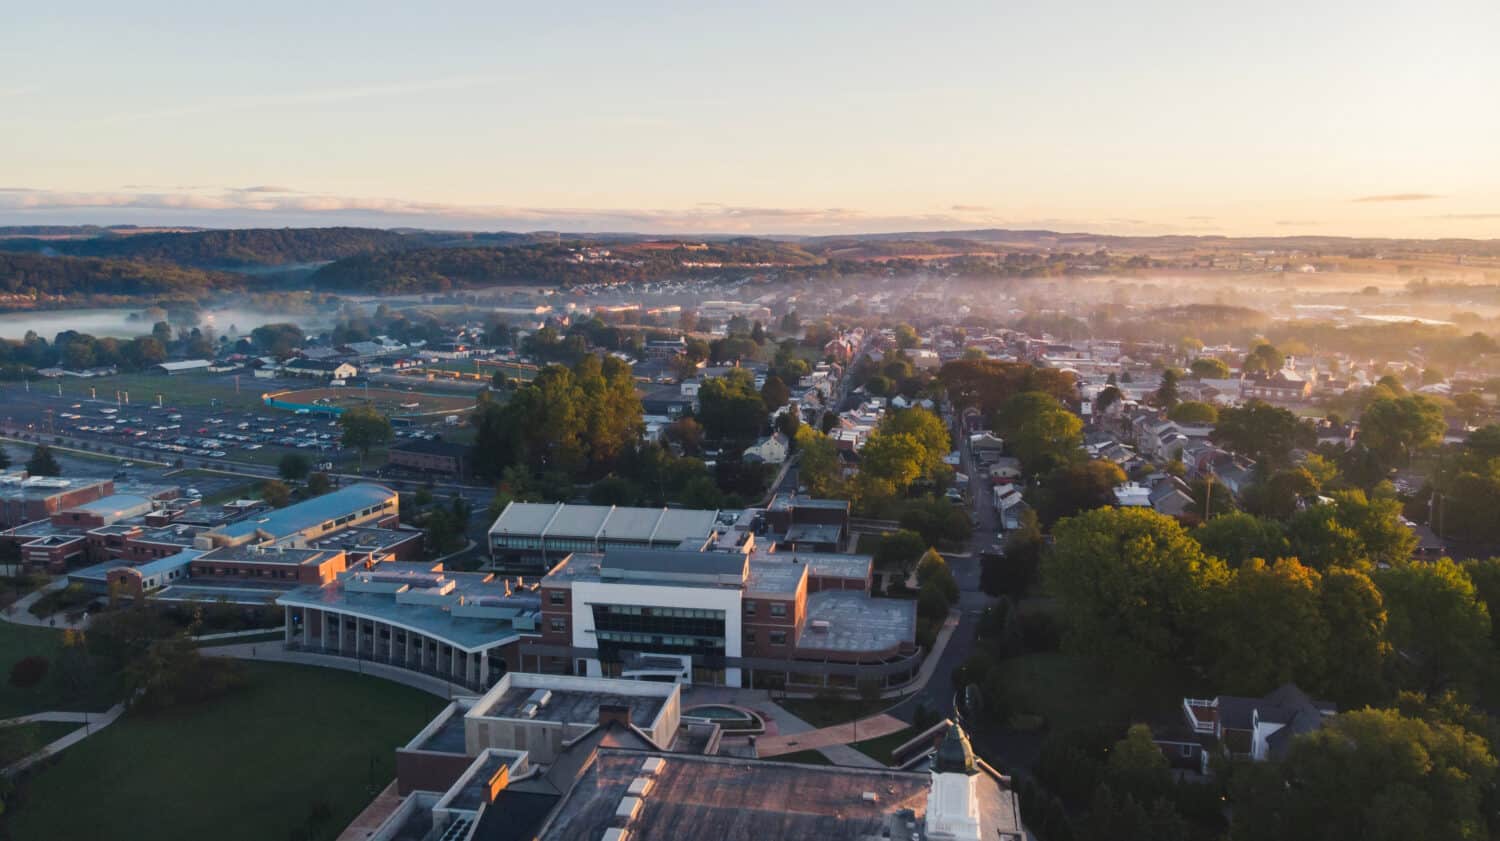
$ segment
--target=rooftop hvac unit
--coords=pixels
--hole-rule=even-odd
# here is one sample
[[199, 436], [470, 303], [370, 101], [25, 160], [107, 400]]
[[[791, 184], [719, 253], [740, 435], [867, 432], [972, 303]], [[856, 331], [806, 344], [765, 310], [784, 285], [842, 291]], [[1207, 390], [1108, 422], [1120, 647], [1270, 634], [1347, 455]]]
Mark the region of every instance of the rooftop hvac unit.
[[531, 719], [535, 717], [539, 709], [537, 705], [533, 703], [527, 703], [522, 708], [520, 712], [521, 716], [528, 719]]
[[831, 627], [831, 623], [826, 620], [812, 620], [809, 625], [813, 630], [822, 631], [828, 631]]
[[642, 765], [642, 773], [649, 776], [653, 776], [659, 773], [664, 767], [665, 763], [665, 759], [661, 757], [650, 757], [645, 760]]
[[649, 794], [654, 782], [653, 778], [646, 776], [638, 776], [632, 782], [626, 791], [628, 795], [642, 798]]
[[622, 798], [615, 812], [615, 817], [623, 819], [627, 823], [634, 820], [639, 814], [644, 804], [642, 798], [631, 796], [627, 796]]
[[535, 689], [528, 697], [528, 703], [538, 709], [546, 707], [550, 702], [552, 698], [552, 692], [547, 689]]
[[605, 830], [600, 841], [628, 841], [630, 834], [628, 830], [622, 828], [612, 827]]

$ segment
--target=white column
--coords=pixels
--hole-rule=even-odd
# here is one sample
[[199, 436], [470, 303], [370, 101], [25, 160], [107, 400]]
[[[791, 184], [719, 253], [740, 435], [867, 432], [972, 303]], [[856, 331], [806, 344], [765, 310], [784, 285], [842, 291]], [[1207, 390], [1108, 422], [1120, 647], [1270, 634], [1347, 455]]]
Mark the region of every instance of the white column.
[[289, 605], [284, 608], [284, 621], [285, 625], [284, 632], [284, 643], [290, 643], [292, 639], [292, 630], [293, 618], [292, 609]]
[[344, 614], [336, 612], [333, 615], [337, 630], [335, 637], [336, 643], [336, 650], [339, 654], [343, 654], [344, 620]]
[[404, 649], [403, 666], [409, 666], [411, 662], [412, 633], [409, 629], [404, 632]]
[[449, 663], [449, 675], [450, 681], [453, 676], [457, 674], [458, 664], [457, 666], [458, 654], [458, 650], [450, 645], [449, 648], [450, 652]]
[[481, 687], [488, 687], [488, 651], [483, 651], [479, 653], [480, 660], [479, 681]]
[[357, 659], [362, 654], [362, 621], [360, 617], [354, 616], [354, 653]]

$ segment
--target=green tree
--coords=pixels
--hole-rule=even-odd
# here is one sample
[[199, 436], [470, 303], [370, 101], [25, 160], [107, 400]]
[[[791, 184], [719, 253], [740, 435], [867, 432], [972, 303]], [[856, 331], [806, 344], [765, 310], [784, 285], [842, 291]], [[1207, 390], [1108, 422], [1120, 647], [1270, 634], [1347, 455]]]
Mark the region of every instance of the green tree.
[[1478, 597], [1473, 583], [1463, 567], [1444, 557], [1435, 563], [1408, 564], [1379, 571], [1375, 577], [1389, 612], [1388, 634], [1393, 644], [1411, 666], [1417, 687], [1434, 691], [1453, 683], [1470, 684], [1486, 669], [1492, 667], [1491, 620], [1487, 607]]
[[307, 493], [311, 496], [319, 496], [328, 493], [333, 489], [332, 481], [326, 472], [314, 472], [307, 475], [306, 487]]
[[25, 467], [27, 472], [32, 475], [53, 477], [60, 476], [62, 472], [61, 466], [49, 446], [43, 444], [37, 446], [28, 460]]
[[1322, 670], [1324, 677], [1320, 695], [1336, 702], [1341, 708], [1348, 709], [1378, 702], [1385, 694], [1384, 665], [1391, 649], [1386, 637], [1387, 616], [1383, 596], [1370, 577], [1360, 570], [1335, 567], [1323, 572], [1320, 593], [1320, 611], [1329, 629], [1326, 647], [1327, 661]]
[[1193, 376], [1199, 379], [1226, 379], [1230, 377], [1231, 373], [1229, 366], [1221, 360], [1213, 357], [1197, 357], [1190, 363], [1189, 369]]
[[1082, 420], [1047, 393], [1033, 391], [1019, 394], [1009, 400], [997, 416], [995, 426], [1002, 434], [1011, 453], [1020, 459], [1025, 470], [1030, 474], [1044, 473], [1059, 465], [1080, 458], [1082, 442]]
[[1288, 556], [1290, 549], [1283, 527], [1277, 522], [1241, 512], [1234, 512], [1214, 517], [1190, 532], [1208, 554], [1222, 559], [1231, 569], [1237, 569], [1252, 557], [1273, 561]]
[[0, 471], [10, 467], [12, 463], [9, 453], [5, 450], [3, 446], [0, 446]]
[[1106, 657], [1125, 667], [1182, 661], [1193, 653], [1212, 591], [1226, 580], [1228, 573], [1222, 561], [1207, 555], [1174, 519], [1144, 508], [1096, 509], [1060, 522], [1054, 530], [1055, 544], [1043, 561], [1042, 574], [1046, 589], [1057, 598], [1070, 645], [1076, 650]]
[[802, 426], [797, 431], [795, 440], [799, 456], [800, 479], [815, 496], [826, 497], [833, 496], [833, 492], [840, 482], [840, 463], [836, 448], [831, 439], [809, 426]]
[[1401, 505], [1398, 500], [1385, 498], [1369, 499], [1361, 490], [1332, 492], [1333, 504], [1313, 505], [1295, 514], [1289, 521], [1287, 531], [1294, 554], [1306, 563], [1320, 570], [1333, 566], [1397, 565], [1406, 563], [1417, 544], [1417, 538], [1401, 520]]
[[1413, 838], [1452, 841], [1490, 837], [1493, 828], [1487, 801], [1496, 773], [1496, 759], [1480, 737], [1457, 726], [1405, 717], [1395, 710], [1368, 709], [1336, 715], [1317, 731], [1295, 738], [1287, 760], [1233, 775], [1230, 796], [1234, 802], [1232, 838], [1275, 838], [1287, 841], [1402, 841]]
[[1168, 367], [1162, 372], [1160, 384], [1153, 396], [1154, 404], [1160, 408], [1170, 409], [1176, 406], [1180, 398], [1179, 382], [1180, 376], [1176, 369]]
[[1039, 508], [1041, 520], [1048, 525], [1083, 511], [1116, 504], [1115, 488], [1128, 480], [1121, 467], [1106, 459], [1094, 459], [1060, 466], [1049, 473], [1043, 484]]
[[1218, 409], [1212, 404], [1196, 401], [1188, 401], [1178, 403], [1172, 407], [1169, 413], [1170, 419], [1179, 423], [1198, 426], [1211, 426], [1217, 423], [1219, 415]]
[[359, 406], [348, 409], [339, 418], [343, 446], [356, 449], [360, 452], [362, 469], [364, 459], [372, 448], [389, 442], [393, 436], [393, 430], [389, 419], [372, 407]]
[[260, 490], [261, 499], [274, 508], [284, 508], [291, 502], [291, 488], [283, 482], [278, 480], [266, 480], [261, 483]]
[[917, 331], [910, 325], [906, 324], [900, 324], [895, 329], [895, 337], [898, 347], [902, 349], [908, 349], [916, 347], [920, 341]]
[[889, 434], [877, 430], [868, 439], [861, 452], [861, 478], [880, 483], [892, 493], [905, 491], [911, 484], [923, 475], [926, 454], [920, 442], [908, 433]]
[[767, 377], [761, 391], [761, 396], [765, 407], [768, 412], [773, 412], [782, 407], [787, 405], [790, 399], [790, 390], [780, 377], [773, 374]]
[[1306, 687], [1322, 686], [1330, 631], [1322, 616], [1320, 601], [1321, 576], [1292, 559], [1282, 559], [1269, 566], [1259, 558], [1251, 558], [1238, 568], [1225, 586], [1214, 594], [1208, 639], [1213, 658], [1214, 685], [1232, 694], [1258, 696], [1290, 681]]
[[1250, 400], [1242, 406], [1226, 409], [1220, 412], [1218, 422], [1211, 436], [1212, 441], [1272, 467], [1287, 463], [1291, 450], [1297, 447], [1312, 447], [1315, 443], [1315, 434], [1311, 426], [1302, 422], [1290, 411], [1256, 400]]
[[311, 468], [311, 461], [304, 455], [297, 452], [288, 452], [282, 456], [278, 464], [278, 472], [281, 478], [288, 481], [300, 481], [307, 476]]
[[703, 383], [698, 394], [699, 406], [698, 418], [710, 440], [750, 441], [759, 436], [765, 427], [768, 414], [765, 400], [754, 388], [753, 379], [747, 370], [735, 368], [723, 377], [712, 378]]
[[883, 535], [875, 551], [873, 559], [876, 566], [883, 570], [897, 570], [903, 577], [909, 574], [928, 546], [918, 533], [907, 530], [900, 530]]
[[1408, 463], [1415, 452], [1438, 445], [1446, 428], [1442, 408], [1435, 402], [1420, 394], [1396, 398], [1382, 398], [1371, 403], [1360, 418], [1360, 442], [1379, 456], [1384, 463], [1391, 466]]
[[916, 577], [920, 587], [926, 587], [930, 582], [942, 592], [950, 604], [956, 604], [959, 598], [959, 586], [957, 580], [942, 555], [934, 548], [928, 548], [920, 558], [916, 570]]
[[1273, 346], [1268, 343], [1263, 342], [1253, 346], [1243, 361], [1241, 368], [1244, 374], [1273, 374], [1285, 367], [1285, 357]]

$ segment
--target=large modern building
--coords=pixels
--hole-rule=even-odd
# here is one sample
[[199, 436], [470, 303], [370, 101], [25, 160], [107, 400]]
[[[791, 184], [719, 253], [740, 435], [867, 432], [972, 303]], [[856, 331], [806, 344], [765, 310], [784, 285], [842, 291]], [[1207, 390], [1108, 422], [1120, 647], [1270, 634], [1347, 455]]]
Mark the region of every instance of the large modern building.
[[872, 681], [890, 688], [912, 679], [921, 660], [915, 641], [915, 602], [869, 596], [870, 564], [869, 557], [845, 555], [756, 554], [748, 550], [612, 549], [599, 554], [578, 553], [566, 559], [541, 580], [541, 636], [522, 645], [522, 669], [532, 671], [740, 686], [853, 686]]
[[197, 537], [197, 548], [207, 549], [222, 546], [239, 546], [249, 544], [274, 544], [290, 548], [297, 548], [342, 529], [368, 525], [393, 527], [399, 524], [399, 495], [393, 489], [370, 483], [359, 483], [277, 510], [267, 512], [205, 531]]
[[288, 647], [379, 662], [444, 678], [450, 682], [477, 688], [486, 688], [518, 662], [517, 646], [523, 637], [537, 634], [540, 600], [534, 591], [514, 590], [510, 582], [497, 579], [491, 574], [446, 572], [440, 564], [387, 562], [338, 572], [330, 579], [306, 584], [280, 595], [275, 602], [286, 610], [285, 641]]
[[44, 519], [64, 510], [86, 504], [114, 494], [114, 485], [110, 480], [82, 481], [50, 477], [32, 477], [22, 471], [0, 474], [0, 525], [7, 528]]
[[975, 757], [961, 728], [946, 722], [917, 735], [904, 749], [913, 757], [900, 769], [820, 766], [756, 758], [753, 741], [724, 733], [717, 724], [689, 720], [678, 686], [617, 680], [511, 673], [480, 698], [455, 700], [396, 754], [399, 804], [367, 841], [631, 841], [635, 839], [815, 839], [819, 841], [864, 841], [896, 838], [923, 841], [1021, 841], [1026, 837], [1009, 781]]
[[491, 554], [496, 565], [502, 569], [544, 572], [573, 552], [599, 552], [615, 548], [701, 548], [717, 538], [724, 531], [718, 511], [512, 502], [506, 506], [489, 530]]

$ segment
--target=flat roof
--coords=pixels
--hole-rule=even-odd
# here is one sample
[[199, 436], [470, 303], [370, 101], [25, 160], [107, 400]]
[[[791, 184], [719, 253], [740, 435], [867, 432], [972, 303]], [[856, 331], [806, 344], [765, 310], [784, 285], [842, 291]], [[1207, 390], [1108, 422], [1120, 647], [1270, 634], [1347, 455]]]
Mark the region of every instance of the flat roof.
[[490, 534], [619, 541], [632, 541], [675, 544], [687, 539], [704, 539], [716, 527], [718, 510], [652, 508], [510, 502], [489, 529]]
[[[616, 705], [629, 707], [632, 723], [646, 728], [653, 723], [666, 701], [665, 697], [653, 695], [626, 695], [600, 691], [592, 691], [549, 687], [517, 686], [513, 685], [486, 707], [475, 706], [470, 713], [484, 717], [522, 719], [537, 721], [591, 726], [598, 723], [600, 705]], [[522, 711], [538, 691], [550, 694], [548, 702], [538, 708], [535, 716], [523, 716]]]
[[339, 529], [306, 541], [307, 546], [320, 549], [333, 549], [349, 551], [375, 551], [398, 545], [407, 541], [422, 537], [422, 531], [357, 526]]
[[790, 542], [807, 542], [825, 544], [837, 544], [843, 532], [842, 528], [836, 524], [794, 523], [788, 528], [784, 539]]
[[[451, 608], [461, 597], [473, 603], [479, 600], [502, 600], [506, 606], [513, 606], [517, 614], [540, 610], [540, 597], [530, 593], [506, 596], [503, 582], [483, 573], [439, 573], [456, 584], [450, 599], [431, 604], [397, 602], [396, 593], [348, 591], [343, 584], [350, 575], [364, 571], [357, 569], [342, 573], [337, 580], [324, 586], [304, 585], [283, 594], [276, 601], [283, 606], [302, 607], [346, 613], [401, 626], [447, 642], [468, 652], [483, 650], [515, 640], [520, 636], [511, 619], [485, 616], [453, 616]], [[406, 573], [406, 570], [385, 570], [386, 564], [380, 564], [372, 572]]]
[[[883, 651], [914, 640], [916, 625], [916, 602], [908, 599], [873, 598], [861, 592], [831, 590], [808, 594], [803, 629], [796, 647], [800, 649], [851, 652], [870, 652]], [[829, 623], [826, 629], [816, 626], [817, 621]]]
[[863, 579], [869, 575], [873, 562], [872, 556], [868, 555], [821, 552], [810, 552], [798, 550], [769, 553], [757, 551], [751, 554], [752, 564], [759, 562], [765, 563], [800, 564], [808, 567], [810, 575], [817, 577]]
[[135, 509], [152, 507], [153, 501], [149, 497], [133, 494], [117, 493], [89, 502], [69, 507], [66, 511], [78, 511], [104, 515], [126, 516], [131, 513], [135, 513]]
[[296, 566], [321, 563], [339, 554], [336, 550], [265, 547], [249, 545], [218, 547], [200, 554], [204, 562], [215, 561], [238, 563], [251, 563]]
[[601, 571], [616, 570], [635, 573], [680, 574], [722, 576], [739, 576], [744, 574], [747, 559], [744, 554], [727, 552], [699, 551], [687, 551], [676, 549], [645, 549], [611, 548], [602, 555]]
[[276, 540], [372, 506], [378, 506], [397, 496], [396, 492], [384, 486], [371, 483], [359, 483], [271, 512], [219, 527], [213, 532], [230, 537], [241, 537], [264, 531]]
[[[844, 767], [823, 767], [792, 763], [676, 754], [654, 757], [637, 752], [603, 749], [565, 798], [539, 836], [545, 841], [596, 841], [616, 821], [616, 811], [634, 779], [642, 775], [643, 761], [663, 759], [654, 784], [630, 826], [631, 837], [699, 839], [818, 839], [822, 841], [862, 841], [869, 838], [910, 838], [920, 826], [926, 809], [930, 780], [926, 773]], [[876, 800], [865, 800], [864, 792], [876, 792]], [[909, 826], [903, 812], [909, 811], [914, 825]]]
[[790, 594], [795, 593], [803, 577], [809, 571], [806, 566], [788, 561], [763, 561], [751, 559], [745, 590], [749, 593]]

